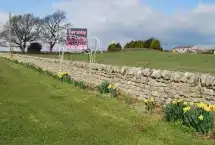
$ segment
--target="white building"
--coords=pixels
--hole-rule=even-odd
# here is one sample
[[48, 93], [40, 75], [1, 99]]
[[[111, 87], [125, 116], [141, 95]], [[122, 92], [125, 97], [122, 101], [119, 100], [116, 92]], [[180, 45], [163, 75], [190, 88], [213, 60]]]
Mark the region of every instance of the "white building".
[[204, 52], [210, 50], [215, 50], [215, 46], [211, 45], [193, 45], [191, 46], [179, 46], [172, 49], [172, 52], [179, 53], [193, 53]]

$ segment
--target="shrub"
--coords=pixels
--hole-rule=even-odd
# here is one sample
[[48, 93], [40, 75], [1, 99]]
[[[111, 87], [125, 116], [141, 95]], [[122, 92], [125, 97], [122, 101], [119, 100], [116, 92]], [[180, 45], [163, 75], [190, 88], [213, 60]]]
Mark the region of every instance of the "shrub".
[[152, 111], [154, 108], [155, 110], [156, 104], [154, 100], [155, 99], [151, 97], [151, 98], [147, 100], [148, 99], [144, 99], [144, 104], [146, 105], [146, 109], [149, 111]]
[[34, 42], [36, 43], [31, 43], [29, 47], [27, 48], [27, 52], [30, 53], [40, 53], [42, 49], [42, 45], [40, 43]]
[[115, 51], [121, 51], [122, 49], [122, 45], [121, 47], [120, 43], [113, 43], [108, 46], [108, 51], [112, 52]]
[[157, 50], [162, 50], [160, 42], [158, 39], [153, 39], [150, 45], [150, 48]]
[[105, 94], [110, 92], [109, 88], [108, 88], [110, 84], [108, 83], [110, 82], [104, 81], [98, 86], [99, 91], [101, 94]]
[[138, 40], [136, 41], [131, 41], [125, 44], [124, 48], [144, 48], [145, 44], [144, 46], [144, 41], [142, 40]]
[[153, 38], [150, 38], [144, 41], [145, 48], [150, 48], [150, 47], [152, 43], [155, 38], [151, 37]]

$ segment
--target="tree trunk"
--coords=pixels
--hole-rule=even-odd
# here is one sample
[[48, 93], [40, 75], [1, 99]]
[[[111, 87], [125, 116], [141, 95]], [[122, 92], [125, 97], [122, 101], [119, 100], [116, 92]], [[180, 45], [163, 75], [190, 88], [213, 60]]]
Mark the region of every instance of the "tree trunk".
[[26, 43], [25, 41], [22, 45], [22, 42], [19, 46], [22, 53], [25, 53]]
[[53, 48], [55, 45], [55, 43], [50, 43], [50, 53], [52, 53]]
[[27, 42], [24, 42], [23, 46], [23, 50], [25, 53], [26, 43]]
[[19, 46], [22, 53], [24, 53], [24, 50], [22, 45]]

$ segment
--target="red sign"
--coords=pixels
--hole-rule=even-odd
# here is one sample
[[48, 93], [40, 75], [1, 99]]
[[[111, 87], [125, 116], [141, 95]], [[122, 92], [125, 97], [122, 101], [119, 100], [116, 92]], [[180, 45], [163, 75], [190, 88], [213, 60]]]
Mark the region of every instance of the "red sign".
[[67, 29], [67, 37], [66, 46], [68, 49], [72, 49], [87, 50], [88, 46], [87, 48], [87, 29], [79, 28], [69, 28], [71, 29]]

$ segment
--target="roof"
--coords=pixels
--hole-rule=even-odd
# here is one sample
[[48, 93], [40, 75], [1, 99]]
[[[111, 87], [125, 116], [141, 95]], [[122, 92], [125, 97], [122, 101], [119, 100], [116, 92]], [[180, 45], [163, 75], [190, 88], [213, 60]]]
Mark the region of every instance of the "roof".
[[173, 48], [172, 50], [177, 49], [183, 49], [186, 48], [184, 49], [188, 48], [192, 49], [195, 50], [193, 49], [198, 50], [215, 50], [215, 46], [211, 45], [190, 45], [186, 46], [178, 46]]
[[187, 48], [191, 48], [195, 45], [189, 45], [185, 46], [179, 46], [172, 48], [174, 49], [178, 49]]

